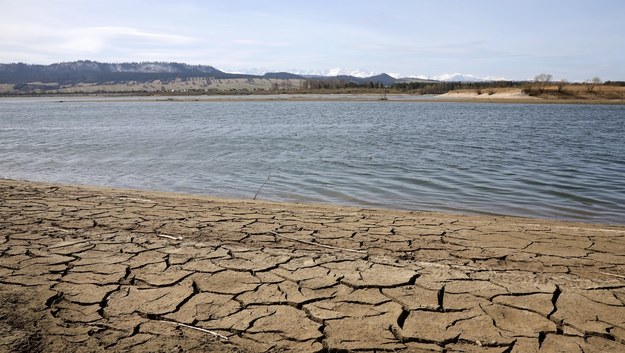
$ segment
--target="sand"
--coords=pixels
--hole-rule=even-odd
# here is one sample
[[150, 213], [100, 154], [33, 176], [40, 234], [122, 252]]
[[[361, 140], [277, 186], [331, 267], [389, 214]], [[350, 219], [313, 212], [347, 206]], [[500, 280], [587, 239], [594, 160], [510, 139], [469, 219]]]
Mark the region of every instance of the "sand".
[[221, 199], [184, 195], [0, 180], [0, 352], [380, 352], [625, 352], [625, 227], [509, 217], [474, 216]]
[[474, 99], [479, 100], [526, 100], [541, 101], [541, 98], [529, 96], [520, 89], [509, 89], [501, 90], [501, 89], [489, 91], [488, 89], [484, 89], [480, 90], [464, 90], [452, 91], [437, 96], [437, 98], [444, 99], [451, 99], [470, 100]]

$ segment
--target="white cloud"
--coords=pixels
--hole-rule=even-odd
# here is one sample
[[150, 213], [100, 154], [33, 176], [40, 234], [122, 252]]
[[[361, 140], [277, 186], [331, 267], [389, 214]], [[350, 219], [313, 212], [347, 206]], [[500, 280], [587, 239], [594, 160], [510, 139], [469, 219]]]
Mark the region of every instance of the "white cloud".
[[197, 41], [198, 39], [186, 36], [167, 34], [144, 31], [131, 27], [92, 27], [87, 29], [87, 31], [95, 34], [99, 34], [113, 38], [132, 38], [145, 40], [167, 44], [176, 44], [178, 45], [189, 44]]
[[18, 25], [7, 23], [0, 25], [0, 53], [5, 61], [8, 54], [24, 53], [27, 55], [9, 55], [8, 57], [19, 57], [19, 61], [35, 62], [84, 59], [85, 55], [106, 54], [119, 51], [140, 51], [144, 48], [158, 47], [163, 45], [171, 47], [181, 47], [196, 43], [197, 39], [185, 36], [148, 31], [137, 28], [124, 26], [81, 27], [73, 28], [50, 28], [26, 24]]
[[108, 49], [113, 49], [116, 47], [123, 47], [126, 42], [132, 42], [133, 46], [138, 44], [142, 46], [150, 45], [150, 43], [157, 44], [182, 45], [188, 44], [196, 41], [192, 38], [183, 36], [148, 32], [130, 27], [87, 27], [68, 30], [59, 33], [60, 37], [59, 48], [81, 52], [87, 52], [96, 53]]

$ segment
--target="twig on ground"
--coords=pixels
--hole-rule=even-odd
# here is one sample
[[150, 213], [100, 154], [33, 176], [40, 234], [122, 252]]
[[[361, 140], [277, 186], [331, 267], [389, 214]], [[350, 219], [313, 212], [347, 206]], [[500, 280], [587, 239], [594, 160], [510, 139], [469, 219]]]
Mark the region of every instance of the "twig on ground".
[[156, 234], [156, 236], [170, 239], [175, 240], [183, 240], [183, 238], [181, 237], [177, 237], [169, 235], [163, 234]]
[[266, 181], [261, 185], [255, 194], [253, 198], [253, 200], [256, 200], [257, 196], [258, 195], [260, 191], [265, 185], [269, 180], [271, 176], [271, 170], [268, 174]]
[[147, 203], [147, 202], [151, 203], [155, 203], [155, 201], [149, 199], [135, 198], [128, 197], [124, 196], [120, 196], [118, 197], [120, 200], [129, 201], [134, 201]]
[[306, 244], [331, 249], [345, 251], [364, 254], [367, 254], [367, 252], [363, 250], [357, 250], [338, 247], [312, 242], [307, 241], [283, 235], [273, 231], [268, 231], [272, 234], [278, 237], [284, 238], [290, 240]]
[[212, 331], [202, 328], [182, 323], [174, 321], [162, 320], [157, 320], [160, 322], [167, 323], [178, 326], [184, 327], [202, 332], [207, 333], [224, 340], [229, 340], [229, 338], [216, 332]]
[[69, 232], [71, 231], [57, 227], [47, 227], [48, 229], [52, 229], [63, 232], [67, 233], [71, 233]]
[[620, 278], [625, 279], [625, 276], [616, 274], [614, 274], [606, 272], [599, 272], [599, 273], [607, 275], [616, 277]]

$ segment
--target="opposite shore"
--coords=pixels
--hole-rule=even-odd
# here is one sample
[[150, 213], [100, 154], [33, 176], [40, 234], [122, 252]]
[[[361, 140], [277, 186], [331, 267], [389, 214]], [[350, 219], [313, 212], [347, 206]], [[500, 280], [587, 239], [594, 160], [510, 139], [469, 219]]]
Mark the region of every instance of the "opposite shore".
[[592, 352], [625, 351], [625, 227], [513, 217], [477, 216], [224, 199], [186, 195], [5, 180], [0, 181], [0, 351], [84, 351], [133, 352], [177, 349], [192, 352], [322, 352], [337, 351], [460, 352]]
[[0, 97], [0, 101], [14, 101], [35, 99], [47, 101], [47, 100], [59, 102], [72, 101], [92, 102], [111, 101], [140, 101], [151, 102], [156, 101], [199, 102], [257, 101], [361, 101], [366, 102], [373, 101], [396, 102], [419, 102], [430, 103], [434, 102], [457, 103], [505, 103], [530, 104], [625, 104], [625, 99], [585, 98], [571, 98], [567, 99], [555, 98], [541, 98], [525, 94], [521, 89], [508, 89], [495, 92], [478, 92], [466, 90], [449, 92], [444, 94], [427, 94], [423, 95], [405, 94], [351, 93], [292, 93], [270, 94], [241, 94], [187, 95], [177, 94], [173, 95], [161, 94], [108, 93], [92, 94], [43, 94], [6, 96]]

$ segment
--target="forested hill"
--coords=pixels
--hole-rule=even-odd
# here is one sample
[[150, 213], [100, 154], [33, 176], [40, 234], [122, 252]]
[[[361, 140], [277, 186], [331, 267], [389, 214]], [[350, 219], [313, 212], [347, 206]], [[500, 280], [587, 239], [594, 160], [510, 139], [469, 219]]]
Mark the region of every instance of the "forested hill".
[[0, 84], [53, 83], [60, 85], [74, 85], [80, 83], [91, 83], [96, 84], [133, 82], [148, 82], [156, 80], [167, 81], [200, 77], [214, 79], [289, 79], [293, 80], [314, 79], [324, 79], [362, 84], [374, 83], [389, 86], [399, 81], [385, 73], [369, 77], [358, 77], [346, 75], [334, 76], [307, 76], [284, 72], [266, 73], [262, 76], [258, 75], [227, 73], [208, 65], [193, 65], [171, 62], [109, 63], [82, 60], [80, 61], [57, 63], [49, 65], [43, 65], [19, 63], [0, 64]]
[[256, 76], [226, 73], [211, 66], [203, 65], [190, 65], [182, 63], [162, 62], [118, 63], [103, 63], [91, 61], [75, 61], [44, 65], [26, 64], [22, 63], [0, 64], [0, 83], [14, 84], [32, 82], [67, 84], [75, 84], [83, 82], [97, 83], [138, 81], [143, 82], [157, 80], [171, 80], [176, 78], [209, 77], [216, 79], [243, 78], [251, 78]]

